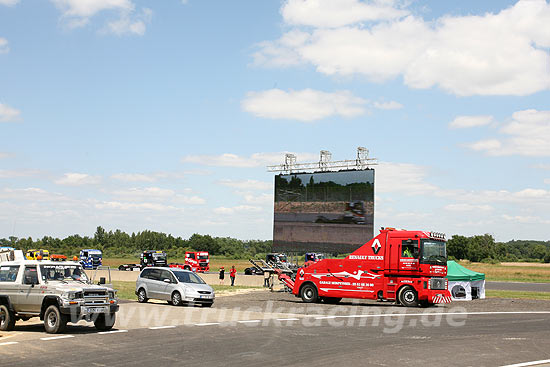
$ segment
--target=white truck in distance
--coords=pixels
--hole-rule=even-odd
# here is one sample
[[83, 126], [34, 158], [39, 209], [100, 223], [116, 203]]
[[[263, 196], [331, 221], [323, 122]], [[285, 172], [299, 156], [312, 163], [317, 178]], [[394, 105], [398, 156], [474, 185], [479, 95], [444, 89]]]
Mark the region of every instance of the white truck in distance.
[[21, 250], [0, 252], [0, 330], [5, 331], [14, 330], [16, 320], [27, 320], [33, 317], [40, 317], [44, 322], [46, 333], [59, 333], [63, 332], [68, 321], [75, 323], [83, 319], [89, 322], [93, 322], [98, 330], [108, 330], [112, 328], [115, 322], [115, 315], [119, 308], [115, 290], [104, 286], [91, 284], [82, 267], [78, 262], [67, 261], [61, 262], [34, 260], [26, 260]]

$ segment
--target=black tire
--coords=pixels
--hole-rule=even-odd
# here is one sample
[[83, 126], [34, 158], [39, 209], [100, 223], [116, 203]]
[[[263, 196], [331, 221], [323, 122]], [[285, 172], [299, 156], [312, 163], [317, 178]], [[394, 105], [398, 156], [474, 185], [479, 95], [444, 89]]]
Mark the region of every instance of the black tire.
[[65, 330], [68, 320], [67, 316], [61, 313], [59, 309], [56, 305], [50, 305], [46, 310], [44, 314], [44, 324], [46, 333], [54, 334], [61, 333]]
[[102, 331], [107, 331], [112, 329], [115, 323], [116, 319], [116, 314], [114, 313], [110, 313], [112, 314], [99, 314], [94, 322], [94, 324], [97, 330]]
[[183, 269], [186, 270], [190, 271], [191, 269], [191, 267], [187, 265], [185, 265]]
[[318, 301], [319, 300], [318, 293], [316, 286], [313, 284], [309, 283], [301, 287], [300, 294], [300, 295], [304, 303], [314, 303]]
[[244, 274], [247, 275], [251, 275], [253, 274], [251, 269], [250, 268], [246, 268], [244, 271]]
[[123, 266], [121, 264], [118, 268], [119, 271], [124, 271], [127, 269]]
[[176, 291], [172, 293], [171, 300], [172, 305], [177, 306], [183, 305], [182, 304], [182, 299], [181, 294], [177, 291]]
[[417, 292], [411, 287], [407, 286], [403, 288], [402, 288], [399, 293], [399, 300], [402, 305], [406, 307], [416, 307], [418, 304], [418, 296]]
[[340, 302], [342, 298], [332, 297], [324, 297], [323, 299], [324, 303], [331, 304], [336, 304]]
[[15, 314], [11, 311], [9, 309], [6, 305], [2, 304], [1, 306], [0, 304], [0, 331], [11, 331], [13, 330], [15, 326], [16, 318]]
[[137, 295], [138, 301], [140, 303], [146, 303], [148, 300], [148, 298], [145, 290], [146, 289], [140, 288]]

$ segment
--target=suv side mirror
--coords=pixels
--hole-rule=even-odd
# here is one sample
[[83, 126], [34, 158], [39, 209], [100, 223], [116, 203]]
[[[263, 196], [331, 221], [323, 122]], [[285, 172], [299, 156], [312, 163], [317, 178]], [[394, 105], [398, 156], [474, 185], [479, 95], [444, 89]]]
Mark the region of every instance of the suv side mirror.
[[170, 279], [166, 278], [162, 280], [166, 283], [171, 283]]

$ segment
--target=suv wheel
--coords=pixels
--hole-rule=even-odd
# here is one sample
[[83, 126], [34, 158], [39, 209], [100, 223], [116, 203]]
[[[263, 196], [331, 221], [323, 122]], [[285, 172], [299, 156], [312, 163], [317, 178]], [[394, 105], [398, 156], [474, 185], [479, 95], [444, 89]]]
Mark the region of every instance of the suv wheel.
[[182, 300], [181, 295], [178, 291], [176, 291], [172, 293], [172, 295], [171, 299], [172, 305], [176, 306], [180, 306], [182, 304]]
[[56, 305], [50, 305], [46, 310], [44, 314], [44, 324], [46, 332], [51, 334], [60, 333], [64, 331], [67, 323], [67, 316], [62, 314]]
[[110, 313], [112, 314], [99, 314], [94, 322], [96, 329], [102, 331], [106, 331], [112, 329], [115, 323], [116, 319], [116, 314], [114, 313]]
[[303, 301], [303, 302], [308, 303], [313, 303], [318, 301], [318, 294], [317, 289], [314, 284], [309, 283], [305, 285], [301, 288], [300, 294]]
[[141, 287], [138, 291], [138, 302], [141, 303], [146, 303], [148, 300], [146, 293], [146, 291], [142, 288]]
[[0, 331], [10, 331], [14, 329], [16, 320], [15, 315], [7, 306], [2, 304], [1, 306], [0, 304]]

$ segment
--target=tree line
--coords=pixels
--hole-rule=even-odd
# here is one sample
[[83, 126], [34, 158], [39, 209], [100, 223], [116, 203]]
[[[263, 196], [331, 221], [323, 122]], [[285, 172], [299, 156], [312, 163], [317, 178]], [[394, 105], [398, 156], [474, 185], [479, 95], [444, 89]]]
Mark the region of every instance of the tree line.
[[166, 252], [169, 258], [183, 258], [186, 251], [207, 251], [212, 255], [221, 255], [237, 259], [248, 259], [257, 255], [271, 252], [272, 241], [256, 240], [243, 240], [227, 237], [213, 237], [209, 235], [193, 234], [188, 240], [168, 234], [146, 230], [141, 232], [129, 234], [119, 230], [107, 231], [99, 225], [93, 237], [74, 235], [61, 239], [48, 236], [38, 239], [13, 237], [0, 239], [0, 246], [7, 246], [26, 251], [30, 249], [47, 249], [52, 254], [62, 254], [70, 257], [79, 255], [81, 249], [98, 249], [102, 251], [104, 257], [138, 257], [143, 250], [162, 250]]
[[[183, 258], [186, 251], [207, 251], [212, 255], [220, 255], [236, 259], [247, 259], [271, 252], [272, 240], [249, 240], [245, 241], [228, 237], [213, 237], [209, 235], [193, 234], [190, 238], [185, 239], [167, 234], [148, 230], [136, 233], [128, 234], [119, 230], [107, 231], [99, 225], [93, 237], [74, 235], [62, 239], [45, 236], [41, 239], [11, 237], [7, 239], [0, 239], [0, 246], [8, 246], [23, 250], [34, 249], [48, 249], [51, 254], [63, 254], [69, 257], [79, 254], [81, 249], [99, 249], [103, 251], [105, 257], [138, 257], [143, 250], [164, 250], [170, 258]], [[487, 234], [468, 237], [455, 235], [447, 242], [447, 252], [450, 259], [469, 260], [473, 262], [530, 261], [542, 261], [550, 263], [550, 241], [537, 241], [515, 240], [504, 242], [496, 242], [492, 235]]]
[[461, 260], [469, 260], [473, 262], [500, 262], [504, 261], [508, 262], [525, 261], [543, 261], [550, 264], [550, 241], [542, 241], [514, 240], [506, 242], [496, 242], [492, 235], [486, 234], [468, 237], [457, 235], [452, 236], [447, 243], [447, 252], [449, 257]]

